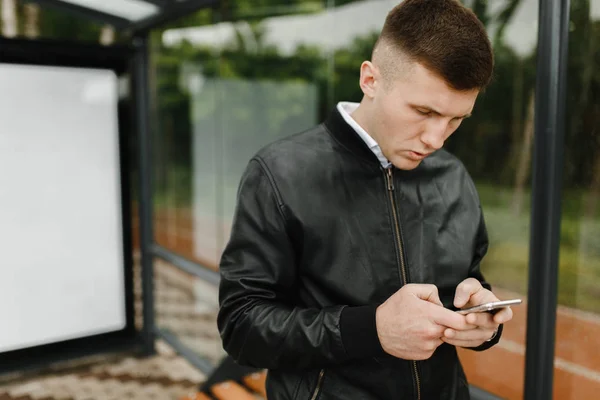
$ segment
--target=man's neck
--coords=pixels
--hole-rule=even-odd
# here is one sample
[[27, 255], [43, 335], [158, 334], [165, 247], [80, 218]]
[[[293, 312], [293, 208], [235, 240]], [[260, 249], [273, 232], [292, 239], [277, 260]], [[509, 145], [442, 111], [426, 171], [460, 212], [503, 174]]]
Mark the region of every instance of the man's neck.
[[375, 142], [379, 143], [378, 138], [376, 134], [370, 126], [368, 122], [367, 113], [365, 112], [366, 106], [363, 101], [359, 105], [357, 109], [350, 114], [353, 119], [372, 137]]

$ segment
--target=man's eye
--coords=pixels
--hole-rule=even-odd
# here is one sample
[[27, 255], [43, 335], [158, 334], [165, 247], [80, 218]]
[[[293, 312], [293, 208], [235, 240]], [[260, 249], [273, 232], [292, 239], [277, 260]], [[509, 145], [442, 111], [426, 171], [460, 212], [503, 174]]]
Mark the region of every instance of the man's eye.
[[431, 115], [431, 111], [426, 110], [416, 109], [416, 110], [419, 114], [424, 115], [426, 116]]

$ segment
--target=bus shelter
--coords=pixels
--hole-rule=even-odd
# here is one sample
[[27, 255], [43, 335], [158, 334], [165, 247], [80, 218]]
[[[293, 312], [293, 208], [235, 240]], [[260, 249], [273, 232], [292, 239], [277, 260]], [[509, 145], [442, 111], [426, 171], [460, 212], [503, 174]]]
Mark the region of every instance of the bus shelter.
[[[0, 157], [10, 161], [8, 175], [19, 179], [8, 179], [3, 188], [16, 195], [4, 197], [10, 218], [0, 226], [0, 237], [10, 238], [7, 262], [18, 266], [1, 287], [0, 300], [7, 305], [2, 325], [17, 327], [0, 334], [0, 371], [8, 372], [64, 359], [123, 349], [137, 349], [153, 355], [156, 336], [164, 339], [196, 366], [208, 373], [214, 367], [188, 350], [174, 337], [154, 324], [153, 258], [161, 258], [216, 285], [219, 276], [154, 243], [152, 217], [152, 149], [150, 115], [148, 34], [154, 28], [206, 7], [217, 7], [218, 0], [30, 0], [44, 6], [53, 7], [114, 26], [127, 37], [127, 43], [110, 46], [42, 40], [0, 39], [0, 80], [27, 82], [12, 104], [14, 117], [0, 123], [11, 128], [0, 146]], [[532, 184], [525, 395], [526, 399], [552, 398], [557, 295], [561, 189], [564, 142], [567, 43], [569, 30], [569, 0], [540, 0], [536, 81], [535, 126]], [[135, 193], [139, 215], [143, 322], [142, 329], [135, 329], [131, 199]], [[65, 88], [59, 100], [38, 90], [41, 81]], [[54, 149], [66, 146], [75, 149], [73, 158], [57, 159]], [[28, 213], [27, 201], [46, 204], [44, 215]], [[135, 143], [135, 159], [130, 160], [127, 143]], [[128, 93], [130, 101], [119, 103], [120, 93]], [[132, 169], [137, 171], [134, 182], [130, 180]]]

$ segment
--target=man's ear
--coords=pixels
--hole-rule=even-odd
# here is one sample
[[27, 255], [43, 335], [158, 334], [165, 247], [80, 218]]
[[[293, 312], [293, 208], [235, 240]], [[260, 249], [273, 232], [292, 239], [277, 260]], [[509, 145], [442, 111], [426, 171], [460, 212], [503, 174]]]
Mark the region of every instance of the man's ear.
[[363, 93], [366, 97], [373, 98], [377, 87], [380, 83], [380, 73], [378, 69], [372, 62], [368, 61], [364, 61], [361, 65], [360, 72], [360, 79], [359, 83]]

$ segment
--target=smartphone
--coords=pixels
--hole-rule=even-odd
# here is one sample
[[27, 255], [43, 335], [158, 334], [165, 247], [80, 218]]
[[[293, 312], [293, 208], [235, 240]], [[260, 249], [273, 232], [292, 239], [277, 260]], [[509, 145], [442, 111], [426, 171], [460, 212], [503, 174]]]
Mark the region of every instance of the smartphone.
[[476, 312], [488, 312], [497, 310], [508, 307], [508, 306], [521, 304], [522, 300], [520, 299], [514, 299], [510, 300], [500, 301], [486, 303], [472, 307], [467, 308], [458, 310], [457, 312], [463, 315]]

